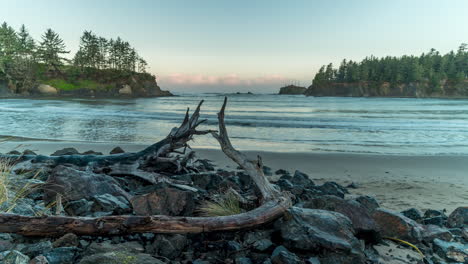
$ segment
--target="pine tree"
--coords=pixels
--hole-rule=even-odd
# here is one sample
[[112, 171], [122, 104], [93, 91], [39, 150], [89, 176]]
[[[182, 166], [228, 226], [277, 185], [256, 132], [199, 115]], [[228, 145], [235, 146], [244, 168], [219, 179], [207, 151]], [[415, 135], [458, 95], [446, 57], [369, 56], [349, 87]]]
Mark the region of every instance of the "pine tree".
[[42, 36], [42, 40], [40, 43], [38, 50], [40, 60], [48, 66], [52, 66], [55, 70], [59, 71], [59, 67], [63, 65], [66, 61], [68, 60], [60, 55], [70, 53], [66, 49], [66, 47], [63, 41], [56, 32], [49, 28]]

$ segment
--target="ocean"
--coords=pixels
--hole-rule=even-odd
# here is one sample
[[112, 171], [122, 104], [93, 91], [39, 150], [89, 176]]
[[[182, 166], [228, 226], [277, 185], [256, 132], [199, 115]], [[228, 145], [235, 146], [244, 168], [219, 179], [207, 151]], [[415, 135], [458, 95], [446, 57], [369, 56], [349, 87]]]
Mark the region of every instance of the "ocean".
[[[230, 94], [226, 114], [226, 122], [231, 139], [234, 145], [241, 150], [256, 150], [280, 152], [322, 152], [421, 155], [468, 155], [468, 100], [393, 98], [351, 98], [329, 97], [307, 97], [299, 95], [264, 95]], [[194, 110], [200, 100], [205, 100], [201, 112], [201, 118], [207, 119], [200, 129], [217, 129], [217, 113], [221, 107], [224, 95], [218, 94], [189, 94], [172, 97], [131, 99], [0, 99], [0, 136], [6, 138], [18, 138], [26, 140], [45, 140], [82, 142], [151, 144], [165, 137], [171, 129], [182, 121], [187, 107]], [[219, 148], [217, 142], [209, 135], [196, 137], [191, 146], [205, 148]]]

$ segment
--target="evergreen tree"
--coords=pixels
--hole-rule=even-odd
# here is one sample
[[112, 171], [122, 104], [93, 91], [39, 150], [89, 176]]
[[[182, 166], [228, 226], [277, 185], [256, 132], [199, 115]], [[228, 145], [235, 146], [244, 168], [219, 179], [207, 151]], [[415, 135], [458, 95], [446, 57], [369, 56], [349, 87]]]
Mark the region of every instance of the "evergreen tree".
[[42, 40], [40, 43], [38, 51], [40, 60], [48, 66], [52, 66], [55, 70], [59, 70], [59, 67], [63, 65], [66, 61], [68, 60], [60, 55], [70, 53], [66, 49], [66, 47], [63, 41], [56, 32], [49, 28], [42, 36]]

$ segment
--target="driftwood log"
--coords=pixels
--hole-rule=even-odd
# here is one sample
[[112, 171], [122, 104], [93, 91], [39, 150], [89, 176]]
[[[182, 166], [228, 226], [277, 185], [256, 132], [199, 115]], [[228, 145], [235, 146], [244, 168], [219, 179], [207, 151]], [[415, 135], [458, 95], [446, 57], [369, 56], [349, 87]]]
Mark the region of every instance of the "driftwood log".
[[219, 131], [204, 130], [200, 131], [195, 128], [206, 120], [199, 121], [200, 108], [203, 102], [202, 100], [191, 117], [188, 110], [180, 127], [173, 129], [165, 139], [137, 153], [106, 156], [94, 156], [74, 155], [58, 157], [42, 156], [2, 156], [10, 159], [15, 158], [32, 163], [47, 162], [55, 165], [66, 163], [81, 166], [110, 166], [121, 170], [115, 170], [119, 173], [126, 173], [131, 172], [141, 178], [149, 178], [149, 172], [134, 172], [138, 170], [136, 166], [130, 165], [149, 159], [161, 159], [161, 162], [174, 161], [165, 155], [178, 149], [187, 147], [187, 143], [196, 135], [211, 133], [218, 141], [224, 153], [246, 171], [260, 191], [262, 204], [256, 209], [236, 215], [213, 217], [174, 217], [161, 215], [145, 216], [124, 215], [99, 217], [41, 216], [36, 217], [11, 214], [0, 214], [0, 232], [16, 233], [28, 236], [58, 236], [67, 233], [74, 233], [78, 235], [118, 235], [147, 232], [160, 233], [197, 233], [218, 231], [237, 230], [255, 227], [274, 220], [282, 216], [291, 205], [291, 200], [288, 194], [281, 193], [270, 184], [263, 172], [261, 157], [256, 160], [250, 160], [242, 153], [236, 150], [230, 142], [224, 120], [227, 98], [225, 98], [222, 108], [218, 114], [219, 126]]

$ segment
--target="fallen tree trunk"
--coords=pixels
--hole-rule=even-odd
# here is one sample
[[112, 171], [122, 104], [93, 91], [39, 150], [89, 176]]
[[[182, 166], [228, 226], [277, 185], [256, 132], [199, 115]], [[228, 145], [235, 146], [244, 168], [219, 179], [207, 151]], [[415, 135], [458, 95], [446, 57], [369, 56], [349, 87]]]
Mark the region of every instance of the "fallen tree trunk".
[[129, 215], [100, 217], [94, 218], [58, 216], [49, 216], [39, 217], [25, 216], [10, 214], [0, 214], [0, 232], [21, 234], [27, 236], [48, 236], [46, 237], [59, 236], [68, 233], [73, 233], [79, 235], [101, 236], [104, 235], [121, 235], [133, 233], [144, 233], [148, 232], [157, 233], [200, 233], [207, 232], [237, 230], [255, 227], [272, 221], [282, 216], [291, 205], [291, 201], [285, 197], [279, 199], [270, 201], [251, 211], [237, 215], [214, 217], [174, 217], [157, 215], [151, 216], [127, 216]]

